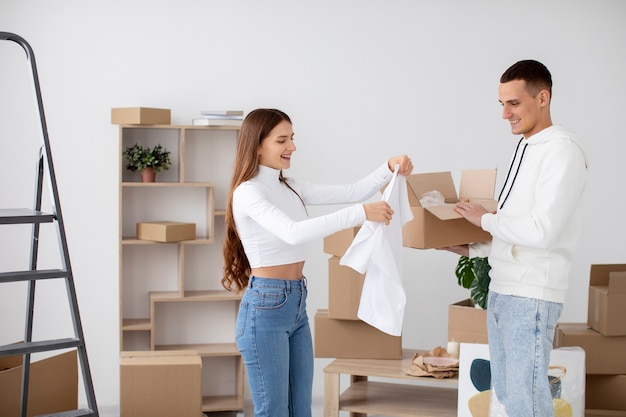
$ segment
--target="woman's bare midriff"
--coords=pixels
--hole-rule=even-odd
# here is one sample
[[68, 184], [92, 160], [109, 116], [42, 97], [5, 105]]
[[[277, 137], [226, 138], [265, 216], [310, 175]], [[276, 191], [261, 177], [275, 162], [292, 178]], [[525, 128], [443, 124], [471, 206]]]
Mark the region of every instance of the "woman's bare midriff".
[[304, 261], [297, 263], [265, 267], [253, 268], [251, 270], [251, 275], [256, 277], [281, 279], [288, 280], [298, 280], [303, 278], [303, 273]]

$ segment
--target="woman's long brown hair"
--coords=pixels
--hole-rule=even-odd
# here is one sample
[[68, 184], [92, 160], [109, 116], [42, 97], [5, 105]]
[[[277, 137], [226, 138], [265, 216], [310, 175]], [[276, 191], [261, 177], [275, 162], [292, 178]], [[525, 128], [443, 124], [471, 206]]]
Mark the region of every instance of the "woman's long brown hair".
[[239, 292], [247, 286], [251, 270], [250, 265], [237, 232], [232, 210], [233, 191], [242, 183], [252, 178], [257, 174], [259, 158], [257, 151], [261, 143], [278, 124], [283, 121], [291, 122], [289, 116], [280, 110], [272, 109], [256, 109], [249, 113], [243, 121], [238, 140], [237, 148], [225, 216], [226, 231], [223, 246], [224, 272], [221, 283], [224, 288], [230, 291], [235, 290]]

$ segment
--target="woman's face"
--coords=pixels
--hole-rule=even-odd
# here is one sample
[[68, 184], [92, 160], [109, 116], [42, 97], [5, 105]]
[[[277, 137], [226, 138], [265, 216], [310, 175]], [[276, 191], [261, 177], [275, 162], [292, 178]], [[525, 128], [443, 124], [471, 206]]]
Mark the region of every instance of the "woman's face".
[[259, 158], [259, 164], [275, 169], [288, 169], [290, 166], [290, 162], [292, 154], [296, 149], [293, 139], [294, 134], [292, 126], [288, 121], [282, 121], [272, 129], [267, 137], [262, 140], [257, 151]]

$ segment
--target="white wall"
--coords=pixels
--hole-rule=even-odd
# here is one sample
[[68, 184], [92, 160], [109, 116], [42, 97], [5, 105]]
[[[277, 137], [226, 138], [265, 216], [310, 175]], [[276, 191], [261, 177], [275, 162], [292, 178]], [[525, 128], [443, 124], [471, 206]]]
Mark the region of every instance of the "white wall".
[[[285, 109], [293, 119], [298, 149], [288, 175], [316, 182], [347, 182], [367, 173], [389, 156], [407, 152], [413, 159], [416, 172], [451, 170], [457, 180], [461, 168], [500, 168], [500, 183], [516, 140], [501, 117], [496, 93], [500, 74], [517, 59], [535, 58], [546, 64], [554, 76], [553, 120], [577, 131], [594, 147], [586, 200], [586, 223], [562, 321], [585, 321], [589, 265], [593, 263], [625, 262], [626, 223], [623, 219], [626, 142], [623, 126], [623, 99], [626, 94], [626, 25], [626, 3], [620, 0], [499, 2], [493, 1], [293, 1], [112, 0], [108, 2], [4, 0], [0, 4], [0, 31], [14, 32], [26, 38], [35, 50], [78, 293], [99, 405], [118, 405], [118, 130], [109, 123], [111, 107], [146, 106], [172, 108], [173, 123], [186, 124], [203, 109], [215, 108], [251, 110], [263, 106]], [[24, 55], [0, 44], [0, 104], [2, 143], [0, 170], [0, 207], [32, 205], [32, 157], [36, 151], [23, 137], [36, 131], [29, 118], [30, 91], [22, 89], [27, 74], [21, 64]], [[405, 282], [408, 298], [403, 340], [406, 347], [431, 348], [446, 342], [447, 304], [466, 298], [467, 292], [457, 286], [453, 271], [457, 258], [448, 252], [404, 250]], [[7, 284], [0, 292], [0, 344], [22, 339], [23, 286]], [[310, 244], [306, 274], [310, 282], [309, 314], [327, 306], [326, 256], [321, 241]], [[0, 269], [22, 268], [29, 242], [10, 227], [0, 237]], [[43, 334], [69, 327], [68, 321], [53, 319], [52, 288], [41, 297], [44, 312], [36, 329]], [[322, 397], [322, 368], [329, 361], [318, 359], [314, 395]], [[42, 263], [52, 262], [54, 250], [42, 254]], [[321, 214], [334, 208], [313, 208], [311, 214]], [[27, 160], [17, 156], [27, 150]], [[25, 168], [24, 179], [16, 174]], [[22, 81], [7, 81], [9, 75]]]

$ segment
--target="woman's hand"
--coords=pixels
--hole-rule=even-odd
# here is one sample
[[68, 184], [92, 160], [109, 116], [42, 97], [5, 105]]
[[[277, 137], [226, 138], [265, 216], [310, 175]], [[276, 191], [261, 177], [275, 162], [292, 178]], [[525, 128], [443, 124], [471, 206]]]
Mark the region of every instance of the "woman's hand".
[[398, 173], [406, 176], [410, 175], [413, 169], [413, 165], [411, 159], [406, 155], [402, 155], [393, 157], [388, 160], [388, 166], [391, 172], [395, 171], [395, 166], [399, 164], [399, 169]]
[[379, 202], [364, 204], [363, 205], [366, 215], [366, 219], [370, 221], [379, 222], [384, 222], [387, 226], [390, 222], [394, 212], [388, 203], [384, 201], [379, 201]]

